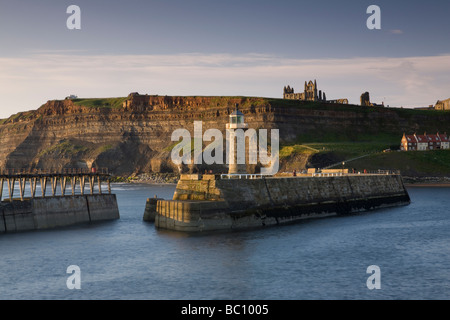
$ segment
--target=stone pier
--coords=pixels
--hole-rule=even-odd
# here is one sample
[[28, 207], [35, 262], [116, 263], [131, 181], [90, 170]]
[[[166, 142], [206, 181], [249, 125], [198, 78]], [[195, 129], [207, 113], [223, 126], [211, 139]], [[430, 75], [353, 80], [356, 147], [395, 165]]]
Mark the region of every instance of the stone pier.
[[[109, 181], [109, 175], [95, 172], [89, 173], [12, 173], [0, 172], [0, 233], [36, 230], [69, 226], [80, 223], [119, 219], [120, 217], [115, 193], [111, 195], [111, 187]], [[14, 197], [15, 182], [19, 182], [19, 197]], [[3, 197], [3, 190], [6, 183], [8, 192], [7, 197]], [[107, 185], [107, 192], [102, 192], [102, 183]], [[85, 192], [85, 182], [89, 182], [89, 191]], [[94, 189], [94, 184], [97, 184], [97, 193]], [[70, 190], [66, 190], [68, 186], [68, 181], [70, 185]], [[57, 193], [58, 183], [61, 189]], [[50, 184], [50, 190], [47, 189], [47, 184]], [[40, 188], [40, 192], [36, 191]], [[79, 186], [77, 191], [78, 182]]]
[[155, 220], [156, 227], [182, 231], [198, 231], [232, 229], [237, 229], [266, 226], [292, 222], [297, 220], [351, 214], [357, 212], [410, 204], [410, 199], [399, 174], [369, 174], [361, 175], [344, 174], [337, 176], [281, 177], [260, 177], [245, 175], [240, 179], [229, 179], [211, 175], [182, 175], [178, 184], [172, 200], [159, 200], [156, 205]]

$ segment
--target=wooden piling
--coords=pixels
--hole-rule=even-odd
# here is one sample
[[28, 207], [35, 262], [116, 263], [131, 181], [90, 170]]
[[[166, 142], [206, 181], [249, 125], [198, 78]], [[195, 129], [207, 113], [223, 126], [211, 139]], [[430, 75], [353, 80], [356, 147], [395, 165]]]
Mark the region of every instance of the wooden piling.
[[34, 198], [35, 196], [36, 191], [37, 179], [36, 177], [32, 177], [30, 181], [31, 198]]
[[26, 177], [19, 177], [19, 186], [20, 198], [22, 202], [24, 199], [24, 193], [25, 189]]
[[41, 185], [41, 187], [42, 197], [45, 198], [46, 189], [47, 181], [47, 177], [43, 177], [40, 179]]
[[[39, 179], [41, 190], [41, 197], [46, 198], [46, 189], [48, 180], [50, 180], [52, 196], [53, 197], [57, 196], [57, 189], [59, 184], [62, 197], [76, 195], [76, 185], [79, 181], [81, 195], [85, 195], [85, 179], [89, 180], [90, 195], [94, 195], [97, 191], [95, 185], [97, 182], [98, 186], [98, 194], [102, 194], [102, 180], [106, 180], [108, 192], [111, 195], [111, 188], [109, 174], [96, 172], [86, 173], [75, 172], [68, 170], [64, 173], [55, 173], [53, 174], [42, 171], [30, 173], [24, 173], [22, 169], [19, 173], [13, 170], [5, 172], [0, 171], [0, 202], [3, 201], [3, 191], [5, 182], [7, 182], [9, 201], [14, 201], [14, 190], [17, 179], [19, 183], [19, 194], [21, 202], [25, 200], [25, 194], [29, 184], [31, 198], [36, 198], [37, 182]], [[68, 184], [68, 180], [70, 180], [71, 191], [68, 195], [66, 189]]]
[[2, 197], [4, 184], [4, 178], [0, 178], [0, 202], [2, 201]]
[[71, 186], [72, 196], [75, 195], [76, 180], [76, 176], [72, 176], [71, 179]]
[[12, 202], [14, 191], [15, 178], [11, 178], [13, 179], [7, 179], [8, 183], [9, 198], [10, 202]]

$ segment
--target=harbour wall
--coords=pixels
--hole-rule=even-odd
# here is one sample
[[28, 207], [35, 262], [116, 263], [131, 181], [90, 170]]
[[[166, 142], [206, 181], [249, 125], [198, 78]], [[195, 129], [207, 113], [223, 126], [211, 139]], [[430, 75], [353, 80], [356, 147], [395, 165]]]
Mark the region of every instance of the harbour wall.
[[156, 227], [184, 231], [195, 231], [227, 229], [236, 229], [281, 224], [303, 219], [324, 217], [349, 214], [357, 212], [410, 204], [410, 199], [400, 175], [384, 174], [370, 175], [349, 175], [340, 176], [267, 178], [257, 179], [221, 179], [217, 176], [211, 175], [200, 176], [194, 175], [185, 175], [180, 178], [172, 200], [158, 200], [156, 206], [155, 223]]
[[0, 202], [0, 233], [27, 231], [69, 226], [81, 223], [119, 219], [120, 217], [116, 198], [116, 194], [95, 194], [93, 195], [57, 196], [51, 197], [26, 199]]

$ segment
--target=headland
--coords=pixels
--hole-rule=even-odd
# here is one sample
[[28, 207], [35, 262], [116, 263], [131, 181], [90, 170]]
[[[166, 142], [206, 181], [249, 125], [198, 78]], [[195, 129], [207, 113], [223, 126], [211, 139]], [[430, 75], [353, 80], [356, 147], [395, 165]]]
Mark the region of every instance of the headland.
[[[127, 178], [145, 174], [174, 173], [203, 173], [206, 168], [214, 173], [223, 173], [228, 169], [223, 166], [183, 166], [181, 170], [170, 161], [170, 152], [174, 144], [170, 138], [173, 131], [179, 128], [193, 129], [193, 120], [203, 120], [204, 129], [217, 128], [224, 131], [228, 116], [237, 102], [250, 128], [280, 128], [280, 171], [301, 170], [311, 168], [322, 168], [362, 156], [366, 157], [346, 163], [346, 167], [361, 170], [400, 170], [403, 176], [414, 177], [444, 177], [450, 175], [450, 150], [419, 152], [397, 152], [403, 133], [445, 131], [450, 132], [450, 112], [441, 110], [421, 110], [332, 103], [328, 101], [306, 101], [253, 97], [163, 96], [131, 93], [128, 97], [51, 100], [35, 110], [19, 113], [0, 121], [0, 169], [19, 169], [106, 168], [115, 176]], [[383, 153], [387, 148], [393, 152]]]

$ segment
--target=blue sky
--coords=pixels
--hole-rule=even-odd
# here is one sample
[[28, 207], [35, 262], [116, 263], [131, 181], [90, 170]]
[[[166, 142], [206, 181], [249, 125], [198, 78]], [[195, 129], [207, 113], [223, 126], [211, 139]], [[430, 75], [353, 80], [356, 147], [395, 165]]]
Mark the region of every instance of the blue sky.
[[[348, 98], [351, 103], [359, 103], [359, 96], [365, 91], [369, 91], [374, 102], [406, 107], [425, 106], [450, 97], [450, 21], [450, 1], [372, 1], [356, 0], [334, 1], [329, 0], [307, 1], [206, 0], [120, 1], [0, 0], [0, 119], [17, 112], [34, 109], [51, 99], [60, 99], [70, 94], [75, 94], [81, 97], [109, 97], [124, 96], [133, 91], [144, 93], [166, 95], [239, 95], [281, 97], [283, 87], [288, 84], [300, 91], [305, 80], [317, 79], [319, 88], [326, 92], [329, 99]], [[366, 28], [367, 7], [374, 4], [381, 8], [381, 30], [370, 30]], [[81, 30], [67, 30], [67, 7], [72, 4], [81, 7]]]

